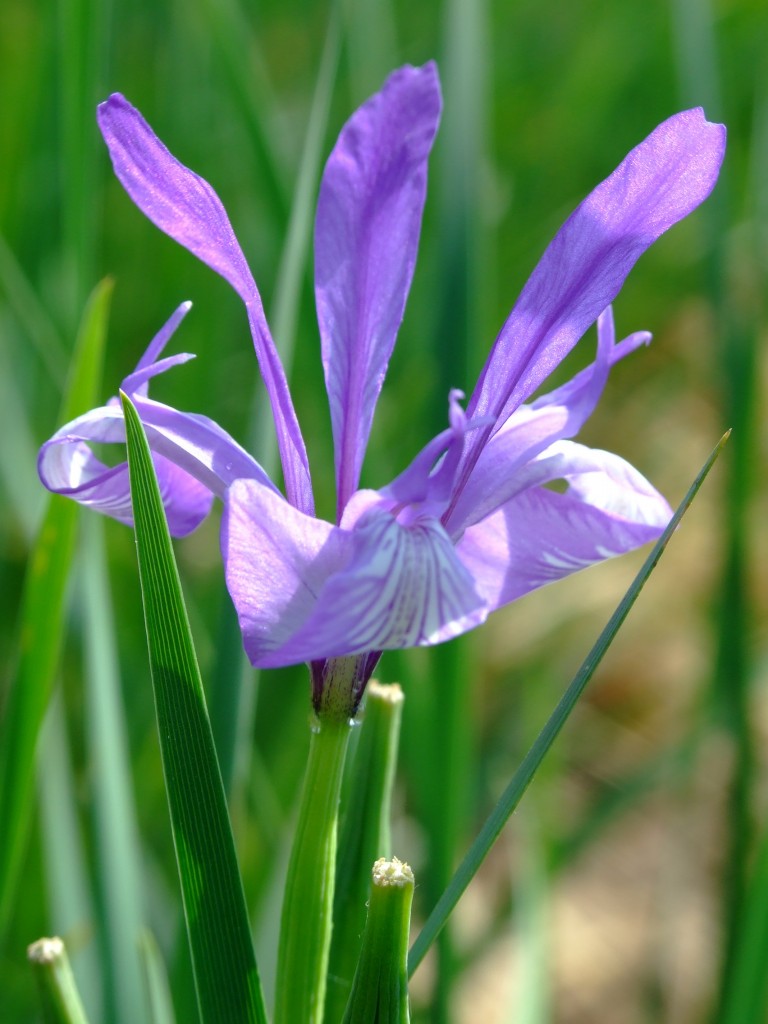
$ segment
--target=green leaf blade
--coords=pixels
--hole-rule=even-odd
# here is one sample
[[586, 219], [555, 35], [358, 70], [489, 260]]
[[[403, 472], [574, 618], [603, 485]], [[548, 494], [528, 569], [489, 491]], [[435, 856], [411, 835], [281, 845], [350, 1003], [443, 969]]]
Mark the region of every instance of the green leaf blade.
[[139, 417], [129, 399], [122, 395], [141, 585], [162, 761], [202, 1024], [226, 1024], [233, 1021], [267, 1023], [224, 791], [176, 565], [150, 452]]
[[679, 506], [580, 668], [483, 826], [411, 948], [409, 955], [409, 975], [413, 973], [438, 935], [524, 794], [533, 777], [564, 725], [642, 589], [729, 437], [729, 431], [719, 442], [699, 472]]
[[[67, 585], [74, 553], [78, 511], [76, 503], [57, 495], [51, 495], [29, 562], [21, 601], [18, 661], [0, 725], [0, 820], [3, 824], [3, 840], [0, 844], [0, 940], [5, 932], [16, 896], [29, 823], [37, 738], [53, 688], [62, 639]], [[76, 346], [69, 383], [61, 412], [61, 418], [65, 423], [94, 405], [102, 364], [112, 290], [112, 281], [104, 280], [94, 291], [84, 312]]]

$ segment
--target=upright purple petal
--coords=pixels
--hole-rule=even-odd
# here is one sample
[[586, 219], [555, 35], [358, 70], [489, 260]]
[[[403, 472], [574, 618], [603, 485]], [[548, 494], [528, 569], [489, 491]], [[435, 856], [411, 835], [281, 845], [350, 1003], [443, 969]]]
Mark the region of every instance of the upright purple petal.
[[452, 537], [458, 538], [466, 528], [480, 521], [523, 489], [532, 485], [531, 472], [541, 475], [541, 464], [532, 465], [532, 461], [557, 441], [574, 436], [594, 410], [606, 383], [610, 367], [640, 345], [651, 341], [648, 332], [637, 332], [616, 343], [610, 306], [598, 319], [598, 349], [595, 361], [557, 389], [517, 408], [486, 444], [444, 523]]
[[239, 294], [246, 305], [257, 356], [273, 412], [289, 501], [310, 514], [314, 506], [306, 451], [281, 362], [268, 328], [258, 290], [220, 200], [209, 184], [177, 160], [157, 137], [139, 112], [121, 94], [114, 94], [98, 107], [98, 122], [109, 151], [116, 174], [133, 201], [153, 223], [225, 278]]
[[700, 108], [675, 115], [657, 127], [573, 213], [549, 245], [496, 340], [468, 406], [468, 416], [491, 415], [497, 425], [471, 437], [463, 458], [461, 478], [464, 483], [489, 434], [493, 433], [525, 398], [531, 395], [614, 298], [637, 259], [662, 233], [693, 210], [705, 199], [714, 186], [724, 154], [725, 127], [707, 122]]
[[364, 104], [345, 125], [325, 168], [319, 196], [315, 233], [316, 295], [324, 368], [331, 409], [337, 482], [339, 519], [349, 497], [356, 490], [376, 403], [402, 318], [415, 264], [426, 190], [427, 160], [437, 128], [441, 107], [440, 87], [434, 63], [420, 68], [404, 67], [390, 75], [381, 91]]

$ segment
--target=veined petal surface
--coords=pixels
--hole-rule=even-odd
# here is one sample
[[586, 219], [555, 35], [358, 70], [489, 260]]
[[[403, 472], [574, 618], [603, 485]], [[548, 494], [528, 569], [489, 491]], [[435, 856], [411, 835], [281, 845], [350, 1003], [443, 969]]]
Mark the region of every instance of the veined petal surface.
[[381, 91], [368, 100], [345, 125], [326, 165], [320, 189], [315, 230], [316, 297], [326, 384], [330, 403], [335, 453], [339, 518], [348, 499], [356, 489], [377, 400], [403, 314], [415, 266], [426, 188], [427, 160], [436, 132], [442, 105], [436, 67], [431, 63], [419, 68], [406, 66], [391, 74]]
[[[142, 420], [158, 471], [160, 486], [172, 535], [179, 536], [191, 532], [208, 513], [214, 494], [223, 498], [233, 480], [244, 477], [257, 479], [265, 486], [277, 491], [261, 466], [213, 421], [206, 417], [179, 411], [136, 394], [132, 398]], [[61, 428], [41, 449], [38, 459], [38, 473], [46, 487], [130, 525], [133, 521], [127, 463], [108, 466], [95, 456], [89, 444], [124, 444], [125, 427], [121, 408], [115, 401], [91, 411]]]
[[384, 508], [370, 508], [350, 531], [298, 513], [277, 496], [253, 481], [237, 481], [230, 490], [223, 523], [222, 540], [228, 587], [238, 613], [246, 650], [254, 666], [270, 667], [388, 649], [438, 643], [481, 623], [487, 613], [470, 577], [440, 524], [434, 520], [404, 527]]
[[245, 303], [258, 360], [272, 408], [289, 501], [310, 514], [314, 508], [307, 454], [282, 365], [268, 327], [259, 293], [221, 201], [207, 182], [177, 160], [157, 137], [140, 113], [121, 94], [114, 94], [98, 107], [98, 123], [109, 150], [116, 175], [133, 201], [154, 224], [220, 274], [233, 286]]
[[519, 404], [532, 394], [615, 297], [636, 260], [662, 233], [697, 207], [709, 194], [717, 179], [725, 148], [725, 127], [707, 122], [700, 108], [677, 114], [658, 126], [574, 211], [548, 246], [496, 340], [468, 406], [468, 415], [493, 416], [496, 426], [471, 436], [462, 460], [461, 483], [465, 482], [489, 435], [499, 428]]
[[[473, 576], [477, 588], [493, 610], [537, 588], [593, 564], [627, 552], [659, 537], [673, 513], [666, 501], [637, 470], [619, 456], [562, 440], [529, 466], [529, 486], [481, 522], [467, 529], [457, 546], [457, 554]], [[539, 485], [559, 478], [567, 479], [570, 488], [563, 494]]]
[[[96, 409], [67, 425], [42, 447], [38, 459], [38, 470], [41, 480], [48, 489], [71, 498], [83, 505], [131, 526], [134, 522], [127, 461], [109, 467], [95, 456], [87, 442], [111, 443], [126, 440], [121, 410], [115, 405], [101, 409]], [[153, 450], [153, 459], [171, 534], [179, 538], [192, 532], [209, 513], [213, 498], [211, 490], [173, 462]]]
[[228, 588], [237, 612], [246, 652], [254, 666], [289, 664], [304, 658], [275, 657], [275, 652], [284, 648], [290, 638], [312, 614], [325, 582], [348, 561], [351, 554], [351, 533], [299, 512], [272, 490], [253, 480], [237, 480], [230, 488], [225, 505], [221, 537], [222, 551]]
[[385, 510], [375, 510], [364, 517], [349, 536], [353, 544], [348, 563], [328, 578], [319, 592], [310, 616], [279, 650], [261, 662], [265, 667], [350, 654], [435, 644], [450, 639], [483, 622], [488, 612], [469, 574], [456, 555], [455, 548], [436, 519], [404, 526]]

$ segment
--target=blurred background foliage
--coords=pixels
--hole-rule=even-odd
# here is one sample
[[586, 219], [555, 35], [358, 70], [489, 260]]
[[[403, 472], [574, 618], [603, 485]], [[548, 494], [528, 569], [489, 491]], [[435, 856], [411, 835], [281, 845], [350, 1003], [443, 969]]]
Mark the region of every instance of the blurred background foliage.
[[[333, 511], [332, 455], [311, 288], [311, 222], [294, 220], [298, 248], [286, 257], [285, 245], [304, 143], [313, 115], [323, 160], [346, 117], [402, 62], [439, 61], [447, 106], [431, 169], [419, 264], [364, 469], [363, 485], [384, 484], [444, 424], [447, 388], [470, 390], [494, 337], [548, 240], [568, 213], [658, 122], [685, 106], [699, 105], [730, 129], [726, 164], [714, 198], [644, 255], [614, 306], [618, 331], [652, 330], [655, 342], [617, 367], [582, 439], [630, 458], [676, 504], [725, 427], [734, 426], [733, 439], [515, 819], [460, 907], [452, 926], [413, 981], [416, 1021], [616, 1024], [760, 1021], [766, 1017], [768, 910], [766, 616], [765, 361], [768, 180], [767, 21], [762, 0], [574, 0], [570, 4], [490, 0], [350, 0], [337, 9], [339, 38], [326, 121], [312, 104], [332, 8], [305, 0], [146, 2], [3, 0], [0, 27], [0, 699], [12, 689], [19, 636], [18, 610], [27, 559], [46, 501], [35, 474], [36, 448], [55, 430], [77, 325], [91, 289], [107, 275], [115, 284], [100, 397], [108, 398], [179, 301], [195, 303], [171, 347], [199, 357], [153, 385], [155, 397], [214, 418], [250, 447], [261, 399], [245, 313], [228, 286], [143, 219], [115, 181], [95, 125], [94, 106], [111, 91], [124, 91], [178, 158], [211, 182], [225, 203], [285, 352], [322, 515]], [[126, 884], [138, 898], [131, 911], [154, 935], [169, 969], [178, 1021], [192, 1021], [172, 852], [157, 748], [132, 534], [82, 514], [54, 705], [38, 748], [39, 796], [0, 954], [2, 1020], [33, 1021], [36, 1005], [24, 947], [42, 934], [63, 933], [95, 1021], [127, 1020], [113, 926]], [[480, 632], [437, 650], [385, 656], [380, 676], [401, 681], [407, 694], [393, 851], [415, 867], [417, 916], [423, 917], [632, 577], [640, 553], [566, 580], [499, 613]], [[266, 988], [273, 965], [279, 886], [296, 789], [306, 757], [308, 690], [304, 669], [244, 674], [219, 562], [216, 510], [200, 532], [176, 545], [203, 673], [226, 760], [241, 859]], [[276, 296], [288, 273], [297, 273], [296, 300], [276, 313]], [[595, 337], [587, 336], [561, 373], [589, 361]], [[99, 717], [106, 676], [117, 702], [114, 719]], [[102, 782], [113, 773], [121, 796], [122, 821]], [[118, 830], [128, 867], [105, 854]]]

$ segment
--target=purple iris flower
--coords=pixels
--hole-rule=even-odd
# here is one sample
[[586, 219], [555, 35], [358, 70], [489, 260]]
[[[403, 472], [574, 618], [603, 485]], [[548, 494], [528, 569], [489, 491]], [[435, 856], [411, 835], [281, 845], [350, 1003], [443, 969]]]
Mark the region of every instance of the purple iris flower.
[[[286, 497], [251, 456], [210, 419], [171, 408], [148, 398], [148, 380], [191, 356], [159, 357], [189, 305], [182, 306], [164, 326], [122, 388], [133, 399], [148, 433], [172, 533], [181, 536], [198, 526], [216, 495], [223, 499], [222, 547], [228, 587], [235, 604], [248, 657], [258, 667], [311, 662], [316, 702], [328, 687], [352, 689], [357, 700], [381, 650], [439, 643], [474, 627], [500, 606], [546, 583], [655, 539], [670, 519], [670, 506], [639, 472], [616, 455], [572, 442], [599, 399], [611, 366], [651, 337], [640, 332], [616, 343], [610, 306], [635, 261], [652, 242], [705, 199], [715, 184], [725, 148], [725, 128], [706, 121], [700, 108], [680, 113], [661, 124], [581, 203], [552, 240], [503, 326], [465, 408], [460, 390], [448, 395], [448, 424], [392, 483], [377, 491], [359, 489], [360, 474], [374, 413], [413, 275], [426, 190], [427, 162], [440, 117], [441, 99], [436, 67], [398, 69], [343, 128], [322, 177], [315, 228], [315, 285], [323, 367], [330, 405], [338, 498], [336, 523], [316, 519], [306, 450], [284, 373], [264, 315], [260, 295], [221, 203], [209, 185], [173, 157], [126, 99], [116, 94], [99, 107], [98, 117], [117, 175], [132, 199], [153, 222], [228, 280], [243, 299], [276, 425]], [[44, 485], [125, 522], [132, 522], [126, 466], [105, 467], [92, 452], [88, 442], [122, 442], [125, 434], [119, 404], [114, 400], [63, 427], [40, 451], [39, 469]], [[532, 400], [532, 395], [595, 321], [598, 340], [595, 361], [558, 389]]]

